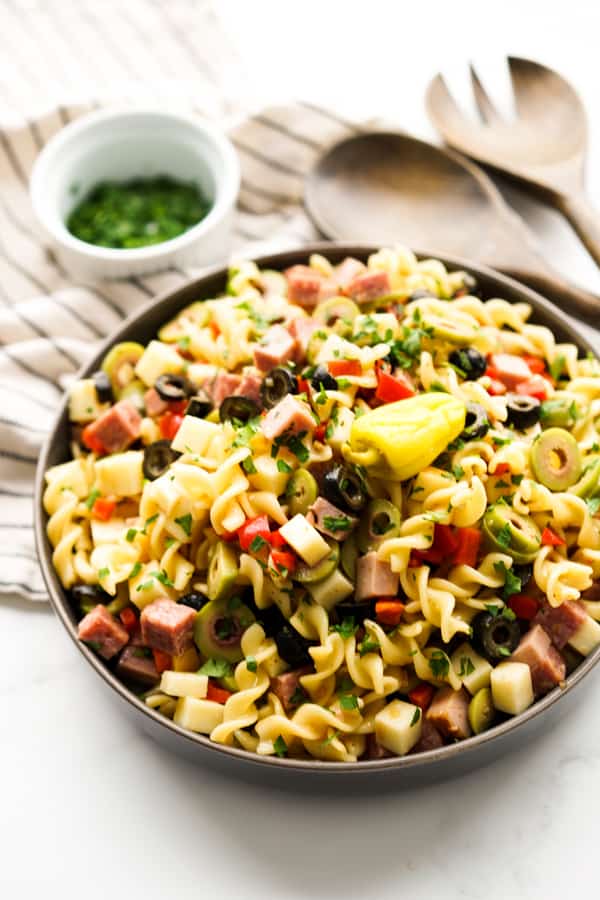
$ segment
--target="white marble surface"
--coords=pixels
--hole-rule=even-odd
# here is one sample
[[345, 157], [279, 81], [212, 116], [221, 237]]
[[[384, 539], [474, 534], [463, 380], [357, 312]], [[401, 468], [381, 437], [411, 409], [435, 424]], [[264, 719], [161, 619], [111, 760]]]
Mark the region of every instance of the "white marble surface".
[[[388, 796], [339, 799], [293, 796], [222, 779], [163, 751], [126, 720], [120, 705], [84, 665], [47, 606], [30, 607], [16, 600], [1, 605], [2, 659], [0, 745], [0, 897], [46, 897], [189, 898], [228, 897], [326, 900], [349, 897], [472, 900], [552, 900], [574, 894], [597, 895], [597, 813], [600, 797], [600, 705], [590, 692], [553, 732], [492, 766], [452, 782]], [[218, 10], [252, 71], [247, 90], [284, 96], [288, 93], [332, 99], [340, 109], [358, 103], [422, 135], [431, 136], [421, 104], [423, 87], [438, 67], [452, 68], [459, 79], [467, 57], [474, 57], [501, 91], [501, 55], [509, 50], [556, 64], [579, 86], [590, 111], [592, 142], [589, 188], [600, 206], [600, 101], [597, 42], [600, 14], [585, 0], [491, 4], [458, 2], [343, 2], [222, 2]], [[536, 229], [545, 252], [566, 272], [600, 291], [599, 273], [555, 214], [517, 196], [516, 204]]]

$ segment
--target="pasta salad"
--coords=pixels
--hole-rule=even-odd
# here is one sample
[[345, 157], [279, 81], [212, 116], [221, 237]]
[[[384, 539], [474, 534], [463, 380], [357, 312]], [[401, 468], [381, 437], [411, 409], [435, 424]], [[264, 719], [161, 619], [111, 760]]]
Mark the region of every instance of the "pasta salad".
[[79, 635], [145, 702], [181, 727], [256, 754], [346, 762], [422, 752], [471, 736], [521, 712], [556, 686], [600, 641], [600, 362], [580, 357], [574, 344], [558, 344], [548, 328], [529, 323], [530, 306], [497, 298], [481, 299], [473, 276], [394, 247], [335, 265], [319, 254], [281, 274], [245, 261], [230, 270], [224, 295], [188, 305], [145, 346], [130, 341], [112, 346], [97, 373], [73, 383], [69, 393], [72, 459], [47, 471], [44, 498], [54, 565], [79, 617]]

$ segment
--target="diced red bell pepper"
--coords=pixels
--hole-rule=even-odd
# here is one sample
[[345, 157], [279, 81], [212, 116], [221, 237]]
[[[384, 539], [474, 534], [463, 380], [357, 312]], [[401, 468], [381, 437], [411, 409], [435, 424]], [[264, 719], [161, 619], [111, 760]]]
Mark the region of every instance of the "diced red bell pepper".
[[308, 380], [303, 378], [298, 378], [298, 393], [304, 393], [308, 396], [310, 396], [310, 386]]
[[127, 607], [121, 611], [119, 615], [121, 621], [126, 630], [132, 635], [137, 630], [138, 624], [138, 619], [134, 611], [131, 607]]
[[246, 551], [250, 549], [252, 543], [258, 537], [262, 538], [265, 542], [268, 542], [270, 533], [268, 518], [266, 515], [261, 515], [254, 518], [249, 519], [239, 528], [237, 532], [241, 548]]
[[185, 414], [187, 407], [189, 403], [189, 400], [185, 399], [184, 400], [172, 401], [168, 403], [168, 411], [174, 414], [183, 416]]
[[167, 411], [159, 420], [159, 426], [162, 437], [167, 440], [173, 440], [183, 420], [183, 415], [174, 413]]
[[210, 680], [209, 680], [206, 697], [206, 699], [215, 702], [222, 704], [225, 704], [229, 698], [233, 693], [216, 685]]
[[434, 694], [434, 690], [433, 686], [425, 682], [419, 684], [408, 693], [408, 697], [410, 701], [424, 711], [428, 708], [432, 700]]
[[565, 540], [560, 537], [549, 528], [545, 527], [542, 532], [541, 539], [542, 545], [547, 546], [561, 546], [565, 545]]
[[509, 607], [519, 619], [530, 621], [535, 617], [540, 607], [538, 600], [530, 595], [524, 594], [515, 594], [510, 596], [507, 602]]
[[112, 516], [116, 507], [116, 499], [99, 497], [94, 502], [92, 509], [92, 514], [96, 519], [107, 522]]
[[322, 423], [316, 427], [313, 434], [314, 439], [320, 442], [324, 442], [326, 431], [327, 423]]
[[335, 360], [327, 363], [328, 370], [332, 376], [336, 377], [349, 376], [360, 376], [362, 373], [362, 367], [359, 360], [351, 360]]
[[420, 560], [415, 564], [419, 565], [422, 561], [435, 564], [439, 564], [446, 559], [451, 559], [458, 548], [458, 539], [450, 526], [436, 523], [434, 527], [434, 539], [431, 547], [426, 550], [413, 550], [411, 556], [415, 554], [415, 559]]
[[209, 327], [212, 333], [214, 339], [215, 338], [216, 339], [221, 333], [221, 331], [217, 323], [213, 321], [209, 322]]
[[107, 453], [107, 450], [103, 443], [91, 429], [91, 425], [88, 425], [83, 429], [81, 437], [83, 444], [91, 451], [99, 455], [103, 455]]
[[375, 398], [384, 404], [406, 399], [415, 395], [414, 391], [407, 383], [404, 379], [395, 377], [385, 372], [381, 372], [379, 376], [377, 389], [375, 394]]
[[482, 538], [482, 533], [479, 529], [472, 527], [458, 528], [455, 534], [458, 544], [453, 556], [453, 562], [457, 565], [463, 564], [473, 567], [476, 565], [477, 559]]
[[548, 395], [546, 380], [543, 376], [537, 375], [528, 380], [517, 384], [515, 391], [517, 394], [532, 397], [542, 401], [546, 400]]
[[270, 533], [267, 537], [267, 539], [271, 546], [276, 549], [281, 549], [285, 547], [286, 543], [285, 539], [281, 536], [279, 529]]
[[270, 561], [274, 569], [279, 573], [285, 576], [294, 572], [296, 568], [297, 560], [295, 556], [292, 552], [272, 549], [270, 556]]
[[153, 649], [152, 652], [155, 664], [158, 674], [163, 672], [172, 668], [172, 657], [168, 654], [158, 649]]
[[532, 374], [542, 374], [546, 372], [546, 365], [544, 359], [538, 357], [526, 355], [522, 357], [529, 368]]
[[396, 627], [400, 622], [406, 606], [400, 601], [393, 598], [385, 598], [375, 602], [375, 612], [376, 620], [381, 624]]
[[492, 379], [486, 390], [492, 396], [501, 396], [507, 393], [507, 389], [505, 385], [500, 381], [496, 379]]
[[494, 472], [494, 476], [500, 476], [506, 474], [510, 472], [510, 465], [504, 462], [496, 465], [496, 467]]
[[484, 374], [493, 380], [499, 380], [499, 373], [496, 367], [488, 363]]

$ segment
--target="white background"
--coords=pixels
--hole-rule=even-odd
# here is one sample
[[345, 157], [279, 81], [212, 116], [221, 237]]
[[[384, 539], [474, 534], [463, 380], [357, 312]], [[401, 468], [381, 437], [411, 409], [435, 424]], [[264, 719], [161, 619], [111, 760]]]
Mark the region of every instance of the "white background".
[[[383, 796], [337, 799], [287, 794], [218, 777], [163, 751], [127, 721], [114, 697], [84, 665], [48, 608], [13, 601], [0, 608], [2, 717], [0, 723], [0, 897], [118, 897], [181, 900], [222, 897], [336, 900], [347, 897], [499, 900], [596, 895], [600, 785], [600, 705], [592, 690], [553, 732], [490, 767], [452, 782]], [[599, 41], [600, 14], [593, 2], [400, 2], [219, 2], [217, 9], [249, 71], [244, 85], [249, 97], [270, 99], [303, 96], [387, 117], [422, 136], [432, 137], [421, 100], [427, 80], [440, 68], [450, 73], [457, 89], [464, 90], [467, 59], [474, 59], [502, 102], [508, 102], [502, 57], [509, 51], [555, 65], [577, 85], [588, 107], [591, 127], [590, 190], [600, 207], [600, 166], [595, 159], [600, 142]], [[600, 291], [599, 274], [556, 215], [512, 193], [512, 198], [536, 230], [549, 258], [571, 276]]]

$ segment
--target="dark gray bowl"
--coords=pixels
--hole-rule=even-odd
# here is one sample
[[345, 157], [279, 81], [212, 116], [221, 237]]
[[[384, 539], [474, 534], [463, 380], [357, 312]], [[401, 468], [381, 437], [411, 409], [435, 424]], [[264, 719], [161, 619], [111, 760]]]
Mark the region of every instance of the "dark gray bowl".
[[[460, 774], [487, 763], [530, 740], [568, 710], [579, 692], [575, 691], [600, 659], [600, 647], [588, 657], [568, 678], [564, 687], [555, 689], [522, 714], [499, 725], [480, 735], [443, 748], [413, 756], [355, 763], [336, 763], [291, 760], [260, 756], [213, 743], [206, 737], [187, 732], [149, 708], [121, 683], [101, 659], [77, 639], [77, 622], [51, 561], [52, 550], [46, 535], [47, 516], [42, 505], [45, 470], [69, 458], [67, 404], [65, 400], [38, 462], [35, 496], [35, 531], [38, 554], [53, 608], [78, 650], [104, 681], [124, 703], [123, 707], [148, 733], [162, 744], [194, 760], [245, 778], [300, 789], [333, 790], [366, 787], [370, 790], [412, 785]], [[193, 300], [213, 297], [225, 287], [226, 269], [218, 268], [176, 290], [163, 295], [129, 318], [104, 343], [93, 359], [79, 374], [86, 375], [95, 370], [108, 348], [117, 341], [134, 340], [145, 343], [154, 336], [159, 326]], [[527, 301], [533, 308], [535, 321], [551, 328], [558, 340], [576, 343], [584, 354], [595, 349], [561, 312], [540, 296], [517, 282], [491, 270], [472, 265], [468, 261], [439, 256], [450, 269], [466, 269], [476, 277], [486, 296], [499, 296], [511, 301]], [[306, 260], [310, 252], [321, 252], [335, 263], [348, 255], [364, 259], [378, 248], [362, 245], [320, 243], [260, 258], [257, 264], [274, 269], [283, 269]], [[432, 254], [418, 253], [421, 258]]]

